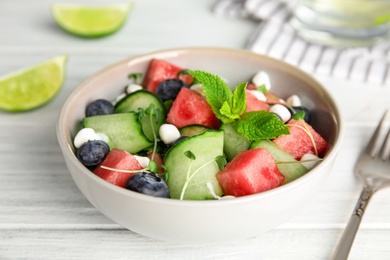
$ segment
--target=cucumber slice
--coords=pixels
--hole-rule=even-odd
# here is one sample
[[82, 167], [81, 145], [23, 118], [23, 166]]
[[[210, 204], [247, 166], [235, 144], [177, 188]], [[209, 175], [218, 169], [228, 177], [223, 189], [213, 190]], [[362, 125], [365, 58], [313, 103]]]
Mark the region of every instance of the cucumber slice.
[[154, 140], [154, 133], [157, 137], [159, 134], [159, 129], [161, 125], [165, 122], [166, 111], [164, 105], [159, 98], [152, 93], [148, 91], [144, 90], [141, 90], [131, 93], [117, 103], [115, 107], [115, 113], [138, 112], [140, 108], [147, 109], [152, 103], [155, 109], [157, 109], [158, 113], [157, 119], [150, 116], [144, 115], [140, 120], [142, 125], [142, 129], [149, 140], [152, 141]]
[[146, 137], [142, 130], [142, 126], [138, 119], [138, 114], [131, 112], [128, 113], [104, 115], [89, 117], [84, 118], [82, 124], [84, 128], [91, 128], [96, 131], [94, 132], [106, 134], [109, 140], [108, 143], [111, 149], [115, 148], [127, 151], [131, 153], [136, 153], [152, 145], [152, 144]]
[[233, 128], [232, 124], [224, 124], [220, 127], [224, 132], [224, 152], [226, 156], [228, 161], [232, 160], [239, 152], [246, 150], [248, 150], [250, 145], [252, 142], [245, 137], [239, 133]]
[[259, 140], [261, 141], [256, 141], [251, 144], [250, 149], [255, 148], [263, 148], [267, 149], [274, 158], [277, 163], [278, 170], [285, 176], [285, 183], [290, 182], [300, 177], [306, 173], [308, 169], [302, 165], [299, 161], [295, 160], [294, 157], [282, 149], [270, 140]]
[[[223, 155], [223, 132], [219, 130], [210, 130], [201, 134], [186, 138], [169, 149], [165, 157], [165, 164], [166, 174], [168, 175], [167, 182], [170, 192], [171, 198], [180, 199], [183, 191], [183, 199], [188, 200], [196, 200], [215, 199], [207, 185], [208, 182], [212, 185], [215, 195], [222, 196], [223, 192], [215, 176], [219, 172], [219, 168], [215, 160], [216, 157]], [[187, 151], [191, 151], [196, 159], [192, 160], [186, 156]]]
[[185, 126], [179, 129], [180, 134], [183, 136], [191, 136], [203, 133], [204, 132], [211, 129], [212, 128], [203, 125], [193, 124], [195, 125], [191, 125]]

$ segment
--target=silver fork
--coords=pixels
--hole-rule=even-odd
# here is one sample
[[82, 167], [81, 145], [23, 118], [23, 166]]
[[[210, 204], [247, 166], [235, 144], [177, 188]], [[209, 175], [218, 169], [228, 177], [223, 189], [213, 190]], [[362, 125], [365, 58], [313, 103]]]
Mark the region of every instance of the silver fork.
[[348, 256], [358, 229], [367, 206], [374, 193], [384, 187], [390, 186], [390, 165], [389, 161], [390, 145], [390, 130], [388, 130], [384, 141], [381, 141], [385, 130], [385, 122], [387, 117], [388, 111], [386, 111], [383, 116], [365, 150], [361, 154], [356, 162], [354, 172], [363, 181], [363, 189], [357, 202], [356, 206], [339, 242], [331, 258], [333, 260], [345, 260]]

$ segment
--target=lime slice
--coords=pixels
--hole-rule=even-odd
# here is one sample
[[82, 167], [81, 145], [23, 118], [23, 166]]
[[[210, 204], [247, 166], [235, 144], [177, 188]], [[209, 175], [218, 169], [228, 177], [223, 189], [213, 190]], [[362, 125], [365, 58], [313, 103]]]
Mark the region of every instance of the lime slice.
[[57, 23], [65, 30], [76, 35], [87, 37], [101, 37], [116, 32], [125, 23], [130, 9], [132, 5], [129, 3], [124, 4], [112, 4], [101, 6], [91, 6], [72, 4], [56, 4], [52, 5], [52, 13]]
[[30, 110], [38, 107], [50, 101], [60, 89], [64, 80], [65, 70], [65, 65], [67, 58], [66, 54], [42, 62], [38, 64], [0, 77], [0, 109], [13, 112]]

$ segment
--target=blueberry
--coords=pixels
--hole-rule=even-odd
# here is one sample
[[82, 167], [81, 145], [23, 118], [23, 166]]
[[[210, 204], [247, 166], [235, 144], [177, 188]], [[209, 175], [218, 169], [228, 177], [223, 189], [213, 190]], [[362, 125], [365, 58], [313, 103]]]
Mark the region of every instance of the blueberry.
[[169, 198], [169, 192], [168, 187], [165, 181], [153, 172], [141, 172], [136, 174], [129, 178], [125, 186], [125, 188], [133, 191], [152, 196], [157, 197]]
[[297, 107], [293, 107], [293, 108], [295, 111], [296, 112], [302, 111], [303, 110], [305, 114], [304, 119], [306, 122], [306, 123], [310, 124], [311, 120], [311, 114], [310, 110], [303, 106], [299, 106]]
[[184, 88], [189, 88], [188, 84], [179, 79], [167, 79], [167, 80], [160, 82], [156, 88], [156, 95], [162, 99], [162, 101], [173, 100], [176, 98], [181, 89], [181, 88], [186, 87]]
[[86, 117], [88, 117], [100, 115], [104, 115], [113, 114], [115, 111], [115, 109], [112, 103], [106, 100], [102, 99], [97, 99], [89, 104], [86, 109]]
[[96, 166], [100, 163], [101, 163], [108, 153], [109, 153], [110, 149], [107, 143], [103, 141], [99, 140], [94, 140], [92, 141], [90, 140], [88, 141], [82, 145], [80, 147], [77, 151], [76, 155], [80, 162], [84, 165], [88, 167], [91, 167]]

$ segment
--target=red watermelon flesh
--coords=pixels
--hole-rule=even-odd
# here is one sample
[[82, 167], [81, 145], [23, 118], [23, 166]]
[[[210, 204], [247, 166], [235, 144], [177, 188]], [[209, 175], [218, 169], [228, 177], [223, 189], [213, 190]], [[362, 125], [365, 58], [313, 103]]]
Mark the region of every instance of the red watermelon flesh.
[[[178, 78], [178, 73], [183, 70], [183, 69], [175, 65], [163, 60], [157, 59], [152, 59], [150, 63], [144, 78], [143, 83], [144, 88], [154, 93], [158, 84], [163, 81], [169, 79]], [[190, 85], [193, 81], [193, 77], [189, 75], [183, 75], [185, 74], [179, 76], [179, 79], [183, 80], [186, 83]]]
[[272, 156], [265, 148], [256, 148], [256, 149], [246, 150], [241, 152], [228, 163], [225, 168], [216, 175], [218, 181], [225, 195], [232, 195], [237, 197], [254, 194], [269, 190], [277, 187], [283, 184], [286, 178], [280, 173]]
[[114, 171], [109, 170], [101, 168], [100, 165], [102, 165], [113, 168], [123, 170], [139, 170], [144, 169], [139, 163], [135, 157], [128, 152], [114, 148], [109, 153], [101, 164], [93, 171], [95, 174], [108, 182], [121, 187], [125, 187], [127, 180], [135, 173], [125, 173]]
[[205, 98], [197, 93], [187, 88], [182, 88], [174, 101], [173, 100], [172, 106], [167, 116], [166, 122], [174, 125], [178, 128], [193, 124], [198, 124], [207, 126], [216, 129], [220, 126], [220, 121], [216, 117], [212, 110], [211, 106], [207, 102]]
[[272, 141], [290, 154], [293, 155], [296, 160], [300, 160], [303, 155], [307, 153], [315, 154], [315, 151], [313, 143], [308, 133], [303, 130], [302, 127], [304, 128], [307, 127], [313, 137], [315, 143], [317, 148], [318, 154], [320, 155], [327, 149], [328, 145], [327, 141], [308, 124], [303, 122], [302, 120], [297, 120], [291, 119], [288, 123], [288, 127], [290, 131], [290, 135], [280, 136]]
[[251, 93], [247, 89], [246, 94], [246, 103], [247, 107], [246, 108], [246, 112], [256, 111], [260, 110], [264, 110], [269, 111], [270, 107], [267, 103], [256, 98], [256, 96]]
[[250, 90], [257, 90], [257, 86], [256, 85], [252, 83], [248, 83], [247, 85], [247, 89]]
[[267, 99], [267, 103], [269, 104], [284, 104], [282, 103], [281, 103], [280, 98], [280, 97], [270, 92], [266, 92], [268, 93], [265, 93], [265, 95]]

